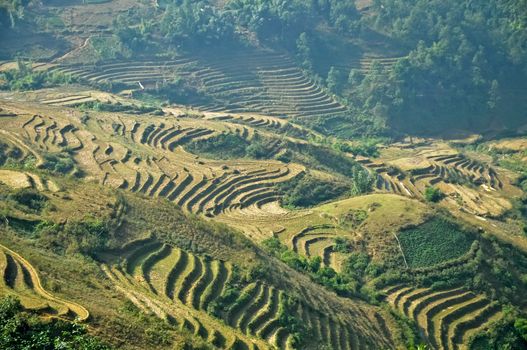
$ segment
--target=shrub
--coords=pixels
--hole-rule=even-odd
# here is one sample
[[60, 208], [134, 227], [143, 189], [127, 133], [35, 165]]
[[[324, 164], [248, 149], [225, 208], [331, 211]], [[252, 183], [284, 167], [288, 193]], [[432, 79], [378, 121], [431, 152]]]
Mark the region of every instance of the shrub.
[[[100, 111], [117, 112], [140, 113], [150, 113], [160, 111], [156, 107], [144, 105], [125, 104], [117, 103], [110, 103], [98, 101], [91, 101], [83, 103], [78, 107], [84, 111], [89, 110]], [[83, 115], [84, 123], [87, 122]]]
[[334, 199], [350, 191], [349, 185], [343, 182], [332, 182], [320, 179], [309, 174], [298, 176], [292, 180], [278, 185], [279, 191], [283, 192], [282, 204], [291, 207], [310, 207], [326, 201]]
[[344, 228], [352, 228], [352, 229], [356, 228], [362, 224], [367, 218], [368, 217], [368, 213], [364, 210], [360, 209], [350, 209], [347, 213], [343, 214], [339, 219], [340, 225]]
[[492, 326], [490, 330], [483, 332], [477, 334], [469, 340], [469, 349], [475, 350], [504, 349], [518, 350], [527, 348], [527, 321], [524, 317], [519, 317], [517, 312], [514, 311], [508, 314], [503, 318], [499, 320]]
[[348, 253], [352, 251], [352, 244], [349, 240], [349, 239], [342, 237], [336, 237], [335, 240], [335, 245], [334, 250], [337, 252], [344, 253]]
[[249, 145], [248, 141], [238, 135], [230, 133], [224, 133], [214, 137], [190, 143], [186, 145], [187, 150], [193, 153], [211, 155], [224, 159], [245, 157], [246, 153], [246, 149]]
[[204, 94], [203, 91], [197, 88], [193, 85], [179, 77], [175, 76], [171, 81], [166, 82], [150, 91], [155, 92], [155, 96], [162, 97], [166, 99], [171, 103], [189, 104], [193, 102], [199, 102], [204, 103], [211, 102], [211, 99]]
[[76, 323], [71, 323], [53, 319], [49, 321], [43, 322], [37, 316], [24, 312], [21, 304], [19, 300], [12, 297], [6, 297], [0, 301], [0, 348], [6, 350], [31, 349], [53, 349], [76, 350], [107, 350], [111, 349], [96, 338], [88, 334], [85, 327]]
[[19, 161], [23, 157], [23, 153], [21, 149], [17, 147], [13, 147], [0, 141], [0, 166], [2, 166], [11, 162], [15, 162]]
[[300, 319], [294, 316], [296, 309], [296, 301], [288, 296], [282, 295], [279, 305], [278, 310], [278, 319], [280, 326], [285, 327], [292, 336], [293, 340], [293, 346], [296, 348], [302, 344], [305, 339], [306, 335], [306, 330]]
[[352, 173], [352, 180], [351, 195], [358, 195], [367, 193], [371, 191], [373, 185], [374, 179], [368, 171], [360, 167], [354, 167]]
[[335, 144], [335, 148], [343, 152], [351, 153], [355, 155], [359, 155], [367, 157], [378, 157], [380, 154], [378, 149], [377, 144], [380, 141], [376, 139], [365, 139], [360, 142], [352, 144], [348, 143], [343, 143], [339, 142]]
[[59, 153], [49, 153], [44, 156], [44, 162], [42, 168], [50, 171], [55, 174], [62, 175], [66, 175], [71, 173], [75, 170], [76, 175], [81, 175], [81, 172], [77, 170], [73, 158], [69, 153], [65, 152]]
[[48, 200], [48, 198], [36, 190], [34, 189], [24, 188], [26, 189], [19, 189], [10, 194], [9, 197], [16, 202], [27, 207], [28, 208], [33, 210], [38, 211], [42, 210], [45, 206]]
[[31, 62], [27, 64], [19, 60], [18, 65], [18, 69], [8, 70], [0, 73], [0, 89], [21, 91], [38, 89], [48, 87], [56, 86], [76, 82], [76, 79], [70, 75], [58, 72], [33, 71]]
[[47, 222], [37, 226], [36, 233], [43, 245], [48, 247], [59, 253], [81, 253], [90, 255], [101, 249], [105, 248], [110, 240], [112, 235], [110, 227], [109, 221], [99, 219], [87, 218], [80, 221], [69, 221], [63, 225], [56, 224]]
[[438, 188], [434, 187], [427, 187], [425, 191], [425, 200], [429, 202], [438, 202], [442, 199], [444, 198], [444, 194]]

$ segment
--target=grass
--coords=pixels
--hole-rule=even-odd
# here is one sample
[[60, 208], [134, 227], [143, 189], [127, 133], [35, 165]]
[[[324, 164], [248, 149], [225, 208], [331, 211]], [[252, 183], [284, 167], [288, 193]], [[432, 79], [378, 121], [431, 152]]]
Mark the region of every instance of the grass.
[[399, 239], [408, 264], [412, 268], [427, 267], [457, 258], [468, 252], [473, 241], [468, 234], [464, 232], [455, 224], [442, 218], [434, 218], [421, 225], [414, 228], [402, 231], [399, 235]]

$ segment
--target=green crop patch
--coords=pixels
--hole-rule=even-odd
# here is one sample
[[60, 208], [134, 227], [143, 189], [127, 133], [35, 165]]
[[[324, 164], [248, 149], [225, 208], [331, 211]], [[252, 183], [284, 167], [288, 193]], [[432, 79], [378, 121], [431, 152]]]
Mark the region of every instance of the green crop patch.
[[455, 224], [447, 220], [440, 218], [435, 218], [414, 228], [402, 231], [398, 236], [403, 251], [409, 267], [414, 268], [427, 267], [457, 258], [468, 252], [473, 241], [469, 235], [463, 231]]

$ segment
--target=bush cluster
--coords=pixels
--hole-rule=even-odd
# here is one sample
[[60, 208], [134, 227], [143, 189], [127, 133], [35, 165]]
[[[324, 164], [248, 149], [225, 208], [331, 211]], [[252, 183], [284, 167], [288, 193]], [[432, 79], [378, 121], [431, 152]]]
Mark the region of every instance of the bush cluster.
[[68, 350], [110, 350], [111, 348], [96, 338], [88, 334], [86, 328], [79, 324], [66, 322], [58, 320], [43, 321], [35, 315], [24, 311], [20, 301], [12, 297], [6, 297], [0, 300], [0, 348], [6, 350], [33, 349]]
[[12, 90], [21, 91], [32, 90], [74, 83], [76, 80], [73, 76], [58, 72], [49, 72], [45, 70], [37, 71], [31, 67], [31, 63], [27, 64], [19, 60], [18, 65], [18, 69], [4, 71], [0, 73], [0, 90]]

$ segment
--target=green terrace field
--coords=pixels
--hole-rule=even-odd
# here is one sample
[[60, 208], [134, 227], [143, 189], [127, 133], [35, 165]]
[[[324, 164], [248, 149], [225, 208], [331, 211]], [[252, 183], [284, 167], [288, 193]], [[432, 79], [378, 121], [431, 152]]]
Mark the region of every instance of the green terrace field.
[[400, 232], [398, 236], [404, 255], [409, 267], [414, 268], [431, 266], [453, 259], [458, 258], [469, 251], [472, 241], [469, 234], [464, 232], [456, 225], [441, 218], [434, 218], [412, 229], [407, 229]]

